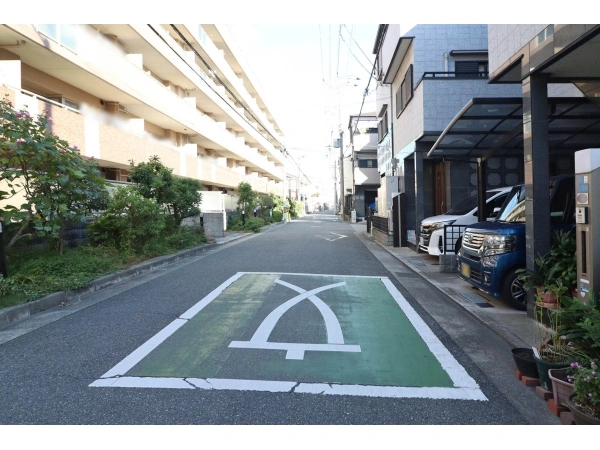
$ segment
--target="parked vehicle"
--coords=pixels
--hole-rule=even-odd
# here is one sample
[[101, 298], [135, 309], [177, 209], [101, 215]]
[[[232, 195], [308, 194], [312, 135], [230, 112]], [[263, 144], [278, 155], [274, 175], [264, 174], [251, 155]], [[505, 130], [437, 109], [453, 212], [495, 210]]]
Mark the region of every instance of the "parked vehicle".
[[[479, 222], [468, 227], [462, 236], [462, 245], [457, 254], [460, 277], [487, 294], [505, 299], [516, 309], [526, 310], [526, 293], [522, 281], [518, 279], [517, 270], [526, 267], [526, 211], [525, 204], [526, 200], [525, 185], [513, 187], [494, 221]], [[550, 218], [552, 230], [569, 230], [575, 226], [574, 209], [575, 205], [574, 194], [574, 176], [552, 177], [550, 183]]]
[[[477, 196], [475, 195], [460, 203], [443, 215], [434, 216], [424, 219], [421, 223], [419, 239], [419, 248], [431, 255], [452, 254], [460, 247], [460, 237], [462, 228], [457, 230], [456, 236], [446, 247], [444, 244], [444, 225], [465, 226], [478, 222], [478, 213]], [[490, 220], [494, 220], [494, 217], [500, 209], [512, 187], [505, 187], [488, 190], [486, 194], [487, 195], [485, 216]], [[454, 251], [444, 251], [451, 248]]]

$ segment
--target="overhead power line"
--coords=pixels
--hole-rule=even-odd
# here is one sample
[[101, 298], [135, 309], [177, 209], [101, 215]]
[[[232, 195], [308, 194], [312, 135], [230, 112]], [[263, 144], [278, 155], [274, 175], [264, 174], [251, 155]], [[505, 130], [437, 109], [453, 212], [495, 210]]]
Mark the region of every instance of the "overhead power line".
[[[369, 73], [369, 69], [365, 67], [352, 51], [349, 44], [347, 43], [341, 34], [341, 31], [339, 36], [344, 43], [345, 43], [348, 48], [350, 53], [361, 67], [368, 73]], [[369, 62], [370, 64], [370, 59]]]
[[[362, 49], [362, 48], [354, 38], [353, 39], [352, 33], [349, 32], [350, 36], [350, 38], [356, 45], [367, 60], [370, 65], [371, 63], [371, 59], [366, 55]], [[345, 27], [348, 32], [348, 29], [344, 24], [344, 29]]]

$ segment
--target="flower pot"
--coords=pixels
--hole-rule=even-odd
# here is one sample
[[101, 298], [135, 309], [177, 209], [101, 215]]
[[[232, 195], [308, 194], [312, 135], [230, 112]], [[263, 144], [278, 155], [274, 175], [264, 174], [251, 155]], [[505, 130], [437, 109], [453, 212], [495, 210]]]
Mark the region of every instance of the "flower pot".
[[600, 418], [597, 418], [586, 413], [576, 404], [574, 402], [575, 393], [568, 397], [566, 402], [567, 406], [571, 411], [576, 424], [579, 425], [600, 425]]
[[[539, 381], [541, 386], [547, 391], [552, 391], [552, 384], [548, 374], [549, 369], [560, 369], [565, 368], [569, 366], [569, 362], [551, 362], [544, 359], [539, 358], [534, 355], [539, 375]], [[543, 352], [540, 356], [544, 357]]]
[[539, 297], [539, 301], [541, 302], [543, 306], [549, 309], [554, 309], [557, 307], [558, 303], [557, 297], [555, 293], [551, 291], [542, 291], [539, 287], [535, 289], [537, 289], [537, 293]]
[[551, 381], [554, 398], [556, 405], [565, 405], [568, 398], [573, 392], [573, 384], [567, 381], [567, 373], [565, 369], [551, 369], [547, 372]]
[[530, 348], [515, 348], [511, 350], [517, 368], [521, 374], [530, 378], [538, 378], [539, 376], [536, 362], [533, 355], [533, 350]]

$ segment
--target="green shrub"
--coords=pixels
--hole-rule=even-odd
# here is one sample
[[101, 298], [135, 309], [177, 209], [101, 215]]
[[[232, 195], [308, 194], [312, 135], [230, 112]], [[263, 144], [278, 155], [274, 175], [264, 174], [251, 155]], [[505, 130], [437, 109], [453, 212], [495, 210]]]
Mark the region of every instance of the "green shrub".
[[14, 274], [8, 278], [0, 278], [0, 296], [21, 294], [26, 299], [33, 299], [58, 291], [79, 289], [88, 285], [94, 279], [107, 273], [113, 272], [125, 266], [124, 256], [114, 249], [103, 246], [96, 247], [88, 246], [83, 246], [76, 249], [66, 249], [63, 255], [50, 251], [44, 251], [29, 255], [27, 260], [21, 261], [17, 269], [10, 268]]
[[112, 198], [106, 211], [104, 211], [98, 220], [89, 226], [90, 241], [94, 244], [107, 244], [134, 253], [136, 248], [141, 248], [150, 238], [159, 236], [166, 226], [166, 216], [161, 212], [161, 208], [154, 200], [143, 197], [134, 187], [119, 187]]
[[227, 230], [230, 231], [239, 231], [244, 229], [244, 226], [242, 221], [241, 218], [237, 217], [231, 217], [228, 219]]
[[283, 219], [283, 212], [275, 210], [274, 209], [272, 217], [274, 223], [275, 222], [281, 222]]
[[261, 227], [265, 226], [265, 222], [263, 219], [256, 217], [253, 217], [246, 219], [245, 229], [249, 231], [251, 231], [255, 233], [259, 232]]

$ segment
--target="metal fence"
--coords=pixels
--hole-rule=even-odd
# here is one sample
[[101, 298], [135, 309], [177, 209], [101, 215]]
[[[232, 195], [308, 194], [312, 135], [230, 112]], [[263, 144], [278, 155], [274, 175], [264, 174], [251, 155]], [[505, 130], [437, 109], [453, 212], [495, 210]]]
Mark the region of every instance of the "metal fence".
[[372, 227], [384, 233], [388, 234], [389, 232], [388, 219], [387, 217], [383, 217], [377, 216], [373, 215], [375, 216], [372, 216]]
[[445, 225], [444, 228], [444, 244], [443, 253], [446, 254], [450, 253], [451, 254], [455, 253], [455, 247], [457, 240], [461, 237], [468, 225]]

